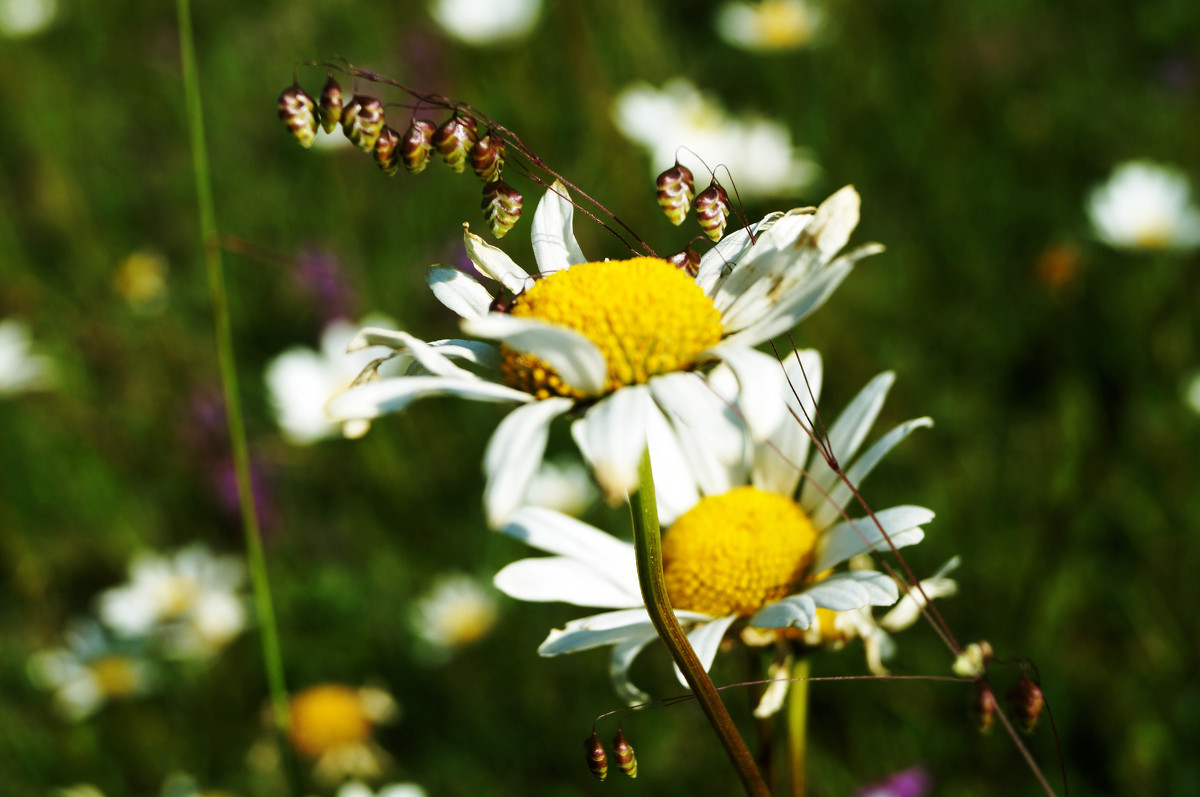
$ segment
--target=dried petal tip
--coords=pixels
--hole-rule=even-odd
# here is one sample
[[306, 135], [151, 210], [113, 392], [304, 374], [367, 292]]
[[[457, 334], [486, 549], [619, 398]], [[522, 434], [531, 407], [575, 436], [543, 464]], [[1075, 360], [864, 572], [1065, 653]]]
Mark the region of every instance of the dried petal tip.
[[953, 664], [953, 670], [957, 675], [967, 678], [977, 678], [982, 675], [993, 656], [992, 646], [986, 641], [969, 644], [956, 658]]
[[502, 181], [496, 180], [484, 186], [481, 208], [495, 238], [502, 238], [511, 230], [520, 217], [523, 203], [522, 195]]
[[302, 147], [307, 148], [311, 146], [315, 138], [318, 123], [313, 100], [297, 83], [280, 94], [278, 102], [279, 116]]
[[671, 263], [688, 274], [693, 278], [697, 276], [701, 259], [699, 252], [689, 244], [685, 249], [678, 253], [668, 257], [667, 261]]
[[377, 139], [374, 150], [374, 157], [381, 170], [389, 177], [394, 176], [398, 173], [400, 167], [399, 136], [391, 127], [385, 126], [382, 132]]
[[321, 125], [326, 133], [332, 133], [335, 127], [340, 123], [343, 109], [343, 96], [340, 86], [330, 73], [321, 94], [319, 102], [320, 118]]
[[695, 195], [694, 179], [692, 171], [676, 162], [675, 166], [661, 173], [657, 179], [657, 200], [664, 213], [673, 225], [678, 226], [684, 221], [690, 208], [692, 199]]
[[401, 157], [406, 168], [409, 172], [414, 174], [422, 172], [426, 167], [430, 159], [433, 148], [432, 141], [435, 130], [435, 126], [431, 121], [420, 119], [412, 122], [404, 135], [400, 145]]
[[587, 764], [590, 771], [598, 780], [603, 781], [607, 776], [607, 755], [597, 735], [594, 731], [584, 744]]
[[447, 164], [456, 172], [460, 173], [464, 171], [468, 154], [478, 138], [474, 119], [456, 114], [436, 129], [431, 142]]
[[470, 155], [472, 167], [477, 176], [486, 183], [494, 182], [499, 179], [505, 161], [506, 145], [505, 140], [495, 137], [490, 133], [485, 135], [476, 142], [471, 150]]
[[1023, 675], [1021, 679], [1007, 692], [1007, 701], [1020, 729], [1027, 734], [1033, 733], [1045, 704], [1044, 696], [1041, 688], [1027, 676]]
[[637, 778], [637, 763], [635, 754], [633, 748], [627, 741], [619, 729], [613, 740], [612, 745], [614, 749], [614, 755], [622, 772], [632, 778]]
[[971, 713], [975, 720], [977, 728], [981, 734], [988, 734], [992, 730], [998, 708], [994, 694], [985, 681], [980, 680], [975, 683], [970, 704]]
[[697, 217], [701, 227], [711, 240], [715, 242], [720, 240], [723, 235], [730, 210], [730, 202], [727, 192], [718, 184], [714, 181], [702, 192], [697, 196], [695, 204]]
[[351, 142], [365, 153], [372, 151], [384, 127], [385, 115], [382, 103], [376, 98], [356, 95], [342, 111], [341, 122], [344, 133]]

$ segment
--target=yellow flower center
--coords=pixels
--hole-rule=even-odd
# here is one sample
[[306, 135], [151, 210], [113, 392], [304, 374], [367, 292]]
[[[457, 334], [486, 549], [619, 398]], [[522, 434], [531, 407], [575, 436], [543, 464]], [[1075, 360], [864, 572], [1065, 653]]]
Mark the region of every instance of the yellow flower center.
[[740, 487], [723, 494], [704, 498], [675, 522], [663, 539], [664, 575], [673, 608], [700, 612], [713, 616], [749, 616], [771, 602], [795, 593], [807, 576], [818, 535], [806, 514], [790, 498], [751, 487]]
[[[581, 333], [600, 349], [608, 366], [604, 393], [613, 392], [623, 386], [647, 382], [651, 376], [693, 368], [704, 351], [720, 341], [722, 333], [720, 313], [691, 277], [662, 259], [643, 257], [624, 261], [608, 261], [579, 264], [546, 276], [516, 298], [511, 310], [513, 316], [533, 318]], [[555, 395], [586, 399], [588, 395], [566, 382], [541, 358], [503, 347], [502, 373], [505, 384], [544, 399]]]
[[359, 745], [371, 737], [372, 724], [358, 692], [345, 686], [334, 684], [325, 684], [310, 688], [294, 696], [291, 701], [292, 724], [290, 732], [292, 744], [302, 753], [313, 758], [318, 758], [328, 752], [347, 745]]

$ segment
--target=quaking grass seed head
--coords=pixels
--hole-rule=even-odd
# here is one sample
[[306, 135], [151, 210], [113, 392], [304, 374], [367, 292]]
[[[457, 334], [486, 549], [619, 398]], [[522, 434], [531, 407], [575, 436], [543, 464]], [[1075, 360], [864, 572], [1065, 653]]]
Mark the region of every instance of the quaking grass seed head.
[[432, 143], [447, 165], [457, 173], [464, 171], [469, 152], [478, 139], [475, 119], [457, 113], [438, 127], [433, 136]]
[[685, 272], [693, 278], [697, 276], [701, 259], [699, 252], [690, 244], [680, 252], [665, 258], [671, 263], [681, 270]]
[[356, 95], [343, 110], [341, 121], [344, 133], [349, 140], [362, 151], [368, 153], [372, 152], [385, 124], [385, 113], [381, 101], [373, 97]]
[[618, 731], [612, 742], [613, 752], [619, 767], [623, 773], [632, 778], [636, 778], [638, 773], [636, 756], [633, 749], [624, 736], [622, 730]]
[[692, 200], [695, 195], [694, 178], [690, 169], [678, 163], [661, 173], [656, 179], [657, 193], [657, 201], [670, 222], [678, 227], [685, 219], [690, 209]]
[[697, 218], [702, 229], [709, 238], [715, 242], [720, 240], [723, 235], [730, 210], [730, 200], [726, 190], [714, 180], [706, 189], [697, 196], [695, 205]]
[[608, 769], [606, 752], [595, 731], [584, 742], [586, 761], [590, 772], [600, 781], [604, 781], [607, 776]]
[[994, 694], [986, 682], [981, 679], [974, 683], [970, 704], [970, 708], [972, 716], [980, 733], [985, 735], [990, 733], [994, 726], [998, 706]]
[[333, 75], [329, 73], [320, 97], [319, 106], [321, 126], [328, 135], [340, 124], [344, 101], [342, 90]]
[[409, 173], [416, 174], [424, 171], [430, 160], [433, 149], [432, 141], [436, 128], [432, 121], [422, 119], [417, 119], [412, 122], [402, 137], [400, 144], [400, 154], [405, 167]]
[[523, 204], [522, 195], [499, 179], [484, 185], [481, 207], [485, 219], [495, 238], [502, 238], [513, 228], [520, 217]]
[[473, 146], [470, 153], [471, 164], [476, 175], [487, 184], [499, 179], [505, 161], [506, 145], [505, 141], [488, 133], [481, 137]]
[[374, 157], [381, 170], [389, 177], [394, 176], [398, 173], [400, 167], [399, 136], [390, 126], [385, 126], [376, 142], [374, 150]]
[[1044, 694], [1038, 685], [1025, 674], [1011, 687], [1006, 696], [1007, 702], [1017, 722], [1017, 726], [1026, 734], [1031, 734], [1035, 729], [1045, 704]]
[[314, 101], [297, 83], [282, 92], [278, 101], [279, 116], [302, 147], [309, 148], [314, 141], [318, 124]]

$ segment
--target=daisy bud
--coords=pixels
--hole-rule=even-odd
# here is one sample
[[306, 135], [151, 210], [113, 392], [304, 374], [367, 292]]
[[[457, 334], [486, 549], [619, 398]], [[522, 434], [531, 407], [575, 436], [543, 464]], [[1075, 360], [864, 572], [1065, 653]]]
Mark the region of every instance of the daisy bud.
[[433, 148], [432, 141], [435, 130], [434, 124], [427, 120], [414, 120], [406, 131], [400, 143], [400, 153], [406, 169], [413, 174], [419, 173], [425, 169], [430, 159]]
[[723, 235], [730, 209], [730, 201], [727, 193], [718, 183], [714, 182], [696, 197], [695, 207], [698, 220], [701, 227], [712, 241], [719, 241]]
[[587, 764], [590, 771], [598, 780], [603, 781], [607, 776], [607, 755], [597, 735], [594, 731], [584, 744]]
[[975, 683], [974, 690], [971, 697], [970, 708], [980, 734], [990, 734], [995, 721], [995, 716], [998, 708], [995, 696], [985, 681], [980, 680]]
[[517, 222], [521, 214], [523, 199], [521, 194], [499, 179], [484, 185], [481, 207], [485, 218], [495, 238], [502, 238]]
[[311, 146], [315, 137], [318, 123], [313, 99], [297, 84], [295, 84], [280, 95], [278, 102], [279, 116], [302, 147], [307, 148]]
[[1024, 675], [1009, 691], [1006, 697], [1010, 708], [1016, 718], [1018, 727], [1026, 734], [1030, 734], [1035, 730], [1040, 714], [1044, 707], [1045, 703], [1043, 692], [1028, 676]]
[[670, 222], [676, 226], [680, 225], [686, 217], [695, 193], [693, 173], [686, 167], [676, 163], [676, 165], [660, 174], [657, 179], [657, 201]]
[[447, 164], [457, 173], [463, 172], [468, 154], [477, 139], [476, 125], [474, 119], [456, 114], [436, 129], [431, 142]]
[[374, 157], [381, 170], [389, 177], [394, 176], [398, 173], [400, 167], [399, 136], [390, 126], [385, 126], [376, 142], [374, 150]]
[[614, 755], [622, 772], [632, 778], [637, 778], [637, 763], [635, 754], [632, 747], [625, 738], [622, 731], [619, 730], [613, 740], [612, 745], [614, 749]]
[[349, 104], [342, 109], [341, 121], [343, 132], [352, 143], [364, 152], [371, 152], [384, 126], [384, 111], [382, 103], [375, 98], [356, 95]]
[[667, 261], [671, 263], [688, 274], [693, 277], [697, 277], [701, 258], [697, 250], [689, 244], [685, 249], [678, 253], [667, 257]]
[[486, 183], [497, 181], [504, 165], [506, 146], [505, 140], [494, 137], [489, 133], [478, 140], [471, 149], [470, 155], [472, 167], [477, 176]]
[[970, 678], [976, 678], [982, 675], [993, 656], [992, 646], [986, 641], [976, 643], [971, 643], [957, 656], [952, 666], [954, 672], [961, 677]]
[[343, 109], [343, 95], [339, 85], [330, 73], [320, 96], [319, 105], [321, 125], [326, 133], [332, 133], [335, 127], [340, 123]]

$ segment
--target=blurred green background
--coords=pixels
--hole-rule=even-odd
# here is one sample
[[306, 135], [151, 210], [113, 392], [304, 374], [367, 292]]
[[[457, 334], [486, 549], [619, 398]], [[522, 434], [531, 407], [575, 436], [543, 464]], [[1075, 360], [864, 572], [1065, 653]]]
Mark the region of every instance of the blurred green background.
[[[453, 334], [453, 317], [423, 287], [425, 265], [459, 258], [462, 220], [479, 229], [477, 180], [440, 168], [388, 180], [357, 150], [302, 151], [281, 127], [274, 105], [298, 61], [342, 54], [358, 65], [469, 102], [520, 134], [528, 145], [666, 252], [687, 240], [657, 212], [645, 154], [615, 131], [608, 108], [629, 82], [686, 76], [735, 112], [757, 110], [783, 121], [824, 170], [803, 195], [749, 205], [748, 215], [817, 201], [848, 182], [864, 197], [857, 241], [881, 240], [889, 251], [864, 263], [795, 338], [826, 356], [826, 407], [838, 408], [878, 370], [899, 372], [882, 424], [929, 413], [937, 424], [902, 447], [867, 485], [873, 506], [919, 502], [939, 514], [910, 560], [924, 574], [960, 553], [960, 595], [940, 605], [960, 641], [988, 638], [1000, 654], [1036, 661], [1057, 725], [1073, 794], [1200, 794], [1200, 675], [1195, 613], [1200, 603], [1200, 418], [1181, 401], [1182, 380], [1200, 365], [1200, 267], [1196, 255], [1130, 254], [1107, 249], [1090, 236], [1083, 201], [1119, 160], [1148, 156], [1200, 177], [1200, 5], [1193, 2], [830, 2], [820, 42], [795, 52], [761, 56], [732, 49], [714, 35], [711, 9], [689, 2], [551, 2], [533, 36], [514, 46], [474, 49], [443, 36], [421, 3], [215, 2], [193, 8], [219, 228], [271, 256], [225, 255], [236, 348], [252, 451], [272, 506], [267, 542], [289, 685], [384, 683], [405, 714], [376, 737], [394, 759], [387, 780], [415, 780], [433, 794], [736, 793], [736, 781], [697, 710], [688, 706], [634, 720], [626, 728], [642, 764], [638, 781], [592, 782], [579, 750], [594, 714], [616, 707], [602, 651], [542, 661], [535, 646], [579, 610], [505, 600], [496, 630], [439, 667], [417, 657], [407, 607], [445, 570], [489, 576], [527, 550], [484, 530], [479, 457], [504, 408], [435, 398], [377, 423], [366, 439], [294, 447], [281, 438], [264, 389], [264, 366], [290, 345], [317, 346], [327, 306], [297, 284], [295, 258], [306, 250], [330, 253], [353, 292], [352, 317], [378, 310], [425, 339]], [[254, 633], [244, 635], [212, 664], [151, 697], [112, 704], [84, 723], [63, 722], [25, 675], [31, 653], [58, 644], [67, 622], [90, 611], [95, 594], [122, 581], [131, 554], [203, 540], [219, 552], [241, 551], [241, 528], [213, 485], [224, 442], [197, 420], [196, 406], [219, 392], [210, 307], [202, 264], [173, 3], [90, 4], [61, 0], [57, 24], [39, 36], [0, 43], [0, 318], [21, 317], [60, 369], [57, 387], [0, 401], [0, 793], [25, 796], [84, 781], [112, 795], [154, 795], [174, 770], [235, 794], [282, 794], [280, 781], [247, 765], [247, 752], [264, 737], [266, 687]], [[935, 778], [935, 794], [1036, 794], [1034, 780], [1005, 736], [977, 737], [966, 715], [966, 689], [944, 684], [882, 682], [813, 686], [810, 766], [813, 795], [850, 795], [858, 785], [919, 763]], [[168, 264], [169, 304], [159, 313], [136, 312], [113, 287], [119, 263], [139, 251], [158, 253]], [[945, 675], [951, 658], [926, 626], [903, 634], [894, 672]], [[659, 696], [677, 693], [663, 652], [639, 659], [634, 678]], [[814, 674], [864, 672], [859, 645], [815, 659]], [[590, 257], [622, 255], [611, 236], [580, 221], [576, 232]], [[1028, 743], [1053, 783], [1058, 783], [1055, 741], [1046, 723]], [[502, 244], [519, 262], [529, 263], [528, 215]], [[719, 683], [747, 677], [738, 656], [723, 657], [713, 675]], [[587, 517], [620, 533], [624, 515], [599, 508]], [[300, 82], [315, 96], [324, 71], [299, 68]], [[1066, 259], [1066, 276], [1052, 280], [1046, 258]], [[530, 212], [540, 191], [518, 181]], [[1017, 673], [996, 668], [1000, 690]], [[742, 717], [748, 696], [730, 698]]]

